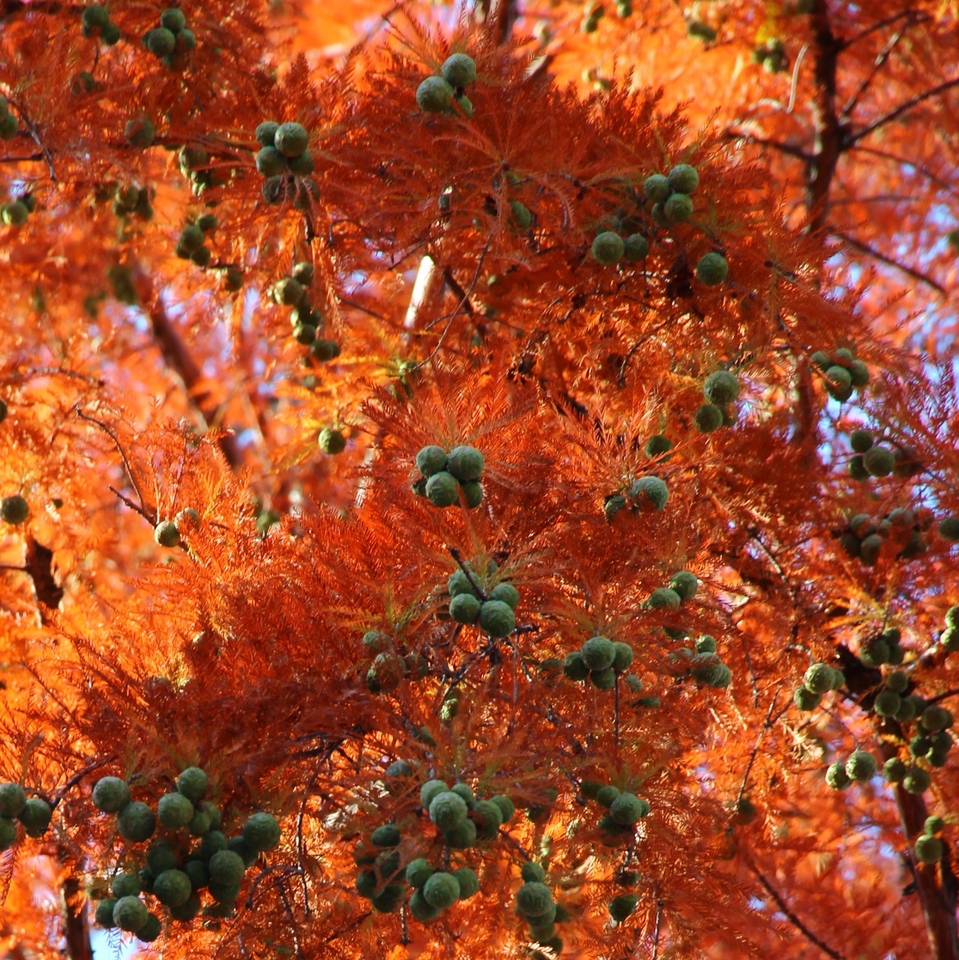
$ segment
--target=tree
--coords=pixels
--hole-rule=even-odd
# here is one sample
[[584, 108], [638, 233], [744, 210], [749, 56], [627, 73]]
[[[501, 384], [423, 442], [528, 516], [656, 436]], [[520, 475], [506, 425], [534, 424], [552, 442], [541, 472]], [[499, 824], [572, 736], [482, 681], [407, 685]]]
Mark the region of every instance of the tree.
[[159, 944], [168, 955], [313, 956], [959, 957], [953, 851], [959, 783], [951, 750], [957, 671], [959, 464], [955, 345], [959, 32], [952, 4], [800, 1], [783, 4], [380, 3], [93, 6], [2, 0], [0, 41], [3, 339], [0, 379], [3, 738], [0, 747], [3, 942], [9, 955], [90, 957], [93, 929]]

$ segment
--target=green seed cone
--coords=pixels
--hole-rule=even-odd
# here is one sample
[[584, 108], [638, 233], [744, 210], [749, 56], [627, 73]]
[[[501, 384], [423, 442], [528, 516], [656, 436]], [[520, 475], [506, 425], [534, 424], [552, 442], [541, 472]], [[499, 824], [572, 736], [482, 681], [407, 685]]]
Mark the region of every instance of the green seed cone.
[[455, 477], [450, 473], [444, 470], [431, 475], [427, 481], [426, 488], [426, 496], [434, 506], [442, 508], [451, 507], [459, 502], [459, 493], [460, 487]]
[[617, 824], [624, 826], [630, 826], [634, 824], [640, 819], [648, 815], [650, 808], [648, 801], [627, 792], [618, 795], [612, 802], [610, 806], [610, 815]]
[[141, 929], [148, 921], [149, 912], [146, 906], [138, 897], [128, 896], [116, 901], [113, 912], [113, 924], [122, 930], [135, 933]]
[[175, 869], [165, 871], [156, 878], [153, 887], [153, 894], [159, 902], [170, 907], [176, 907], [185, 903], [189, 898], [192, 891], [192, 887], [189, 877], [185, 872]]
[[535, 881], [525, 883], [517, 892], [516, 899], [517, 905], [521, 912], [529, 918], [537, 918], [546, 915], [551, 909], [555, 909], [551, 891], [544, 883]]
[[280, 825], [274, 816], [265, 812], [256, 812], [248, 817], [244, 823], [242, 830], [243, 838], [250, 847], [257, 852], [261, 852], [273, 849], [278, 845], [281, 834]]
[[625, 894], [617, 897], [612, 900], [609, 905], [609, 913], [613, 920], [617, 922], [621, 922], [628, 918], [635, 910], [638, 904], [638, 896], [631, 894]]
[[479, 624], [484, 631], [494, 638], [505, 638], [515, 630], [515, 616], [509, 604], [499, 600], [489, 600], [482, 603], [479, 612]]
[[441, 70], [443, 79], [453, 88], [462, 88], [475, 81], [476, 77], [476, 65], [474, 59], [463, 53], [453, 53], [443, 64]]
[[436, 795], [429, 805], [429, 816], [433, 823], [442, 830], [452, 829], [467, 818], [468, 807], [465, 801], [458, 795], [450, 791], [445, 791]]
[[449, 609], [450, 618], [459, 623], [466, 624], [474, 624], [479, 616], [482, 604], [480, 600], [471, 593], [461, 593], [451, 598]]
[[163, 826], [173, 829], [188, 826], [194, 814], [194, 807], [190, 800], [180, 792], [163, 795], [160, 799], [157, 808], [158, 817]]
[[424, 79], [417, 88], [416, 95], [417, 104], [423, 112], [434, 113], [445, 112], [449, 110], [454, 96], [454, 88], [443, 77], [431, 76]]
[[848, 758], [845, 766], [846, 772], [851, 780], [860, 781], [867, 781], [877, 772], [877, 762], [874, 756], [867, 751], [857, 750]]
[[435, 872], [426, 881], [422, 888], [423, 899], [433, 907], [443, 909], [451, 906], [460, 898], [460, 884], [456, 877], [450, 873], [442, 872]]
[[699, 175], [697, 170], [689, 164], [682, 163], [675, 166], [670, 170], [667, 179], [668, 186], [671, 190], [688, 195], [694, 192], [699, 184]]
[[696, 265], [696, 275], [698, 280], [706, 286], [718, 285], [724, 281], [728, 273], [728, 261], [720, 254], [713, 251], [702, 256]]
[[125, 805], [117, 817], [116, 826], [119, 834], [132, 842], [141, 842], [153, 835], [156, 825], [156, 816], [151, 808], [147, 804], [137, 801], [132, 801]]
[[8, 818], [17, 817], [23, 809], [27, 801], [27, 794], [19, 784], [7, 782], [0, 785], [0, 816]]
[[603, 265], [613, 265], [623, 258], [625, 251], [625, 244], [623, 238], [613, 231], [606, 231], [597, 235], [591, 246], [591, 254], [594, 260]]
[[629, 490], [629, 495], [639, 509], [646, 511], [657, 511], [663, 509], [667, 502], [669, 494], [667, 484], [659, 478], [654, 476], [644, 476], [633, 482]]
[[601, 671], [612, 667], [616, 657], [616, 649], [614, 643], [609, 639], [603, 636], [595, 636], [584, 642], [579, 655], [589, 671]]

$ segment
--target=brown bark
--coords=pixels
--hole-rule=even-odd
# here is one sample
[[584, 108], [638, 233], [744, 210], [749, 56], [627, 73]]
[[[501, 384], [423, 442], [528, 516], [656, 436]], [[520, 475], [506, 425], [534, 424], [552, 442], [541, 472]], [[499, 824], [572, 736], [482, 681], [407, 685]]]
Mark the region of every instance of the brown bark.
[[[897, 783], [894, 790], [897, 807], [905, 838], [909, 847], [908, 857], [913, 873], [916, 891], [924, 917], [930, 946], [932, 960], [959, 960], [959, 936], [956, 917], [957, 901], [956, 881], [951, 869], [948, 846], [941, 863], [928, 865], [917, 863], [912, 856], [912, 845], [923, 830], [928, 811], [923, 795], [910, 793]], [[903, 731], [898, 723], [888, 719], [883, 722], [880, 733], [883, 738], [882, 756], [885, 760], [899, 755], [894, 743], [903, 739]]]
[[66, 948], [66, 953], [69, 960], [93, 960], [93, 953], [81, 885], [75, 874], [71, 874], [63, 883], [61, 890]]
[[844, 144], [845, 129], [839, 120], [836, 104], [838, 54], [843, 46], [832, 32], [825, 0], [818, 0], [813, 18], [814, 26], [813, 54], [814, 68], [814, 94], [812, 108], [812, 117], [815, 129], [813, 155], [806, 165], [806, 206], [810, 216], [809, 229], [815, 232], [822, 230], [827, 220], [829, 191]]
[[[182, 381], [191, 402], [202, 417], [206, 426], [216, 418], [216, 410], [204, 401], [203, 395], [196, 395], [193, 390], [201, 378], [201, 372], [179, 334], [152, 290], [148, 290], [145, 278], [140, 277], [138, 281], [140, 301], [147, 305], [146, 309], [157, 344], [167, 365]], [[235, 469], [242, 465], [244, 458], [233, 434], [224, 433], [217, 441], [229, 464]]]
[[482, 22], [491, 24], [498, 44], [507, 43], [511, 38], [512, 30], [519, 13], [517, 0], [478, 0], [476, 7], [476, 18]]
[[518, 15], [517, 0], [497, 0], [494, 10], [494, 23], [496, 31], [497, 43], [502, 44], [508, 42], [511, 36], [513, 27]]

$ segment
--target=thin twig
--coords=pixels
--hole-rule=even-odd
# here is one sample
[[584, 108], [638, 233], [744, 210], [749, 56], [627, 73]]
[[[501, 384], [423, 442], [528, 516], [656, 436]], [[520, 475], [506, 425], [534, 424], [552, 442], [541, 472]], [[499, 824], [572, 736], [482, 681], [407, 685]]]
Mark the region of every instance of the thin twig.
[[840, 110], [840, 116], [848, 118], [857, 105], [860, 98], [869, 86], [887, 60], [895, 46], [902, 37], [906, 29], [895, 32], [887, 41], [884, 47], [874, 60], [873, 67], [861, 82], [857, 90], [852, 94], [847, 102]]
[[151, 525], [156, 526], [157, 520], [157, 514], [151, 516], [144, 508], [136, 504], [128, 497], [111, 485], [108, 485], [108, 489], [116, 496], [127, 506], [134, 511], [138, 513], [146, 519]]
[[[316, 785], [319, 772], [314, 771], [297, 812], [296, 829], [296, 840], [298, 857], [301, 864], [306, 861], [307, 854], [304, 827], [307, 800]], [[305, 918], [310, 919], [312, 913], [310, 903], [309, 892], [305, 872], [301, 870], [300, 875], [305, 907]], [[329, 750], [325, 759], [328, 761], [334, 747]]]
[[[112, 487], [109, 488], [129, 506], [150, 521], [150, 516], [146, 511], [146, 503], [130, 464], [116, 434], [103, 422], [81, 411], [78, 405], [74, 405], [74, 409], [78, 417], [99, 426], [111, 439], [120, 455], [126, 472], [132, 486], [140, 501], [141, 506], [138, 507]], [[154, 518], [151, 522], [155, 525], [155, 509]]]
[[833, 230], [832, 235], [840, 239], [886, 265], [893, 267], [916, 279], [929, 285], [944, 297], [947, 291], [936, 281], [920, 271], [901, 263], [877, 250], [869, 244], [858, 240], [843, 232]]
[[652, 960], [658, 960], [662, 913], [663, 909], [663, 903], [661, 899], [657, 899], [657, 905], [654, 935], [654, 947]]
[[853, 145], [877, 129], [888, 123], [893, 121], [914, 107], [926, 100], [950, 89], [959, 86], [959, 78], [953, 78], [907, 100], [898, 107], [869, 124], [857, 133], [849, 135], [846, 140], [846, 145]]
[[850, 149], [883, 159], [899, 165], [911, 168], [939, 187], [944, 191], [954, 195], [956, 191], [956, 184], [941, 177], [924, 165], [916, 163], [915, 159], [906, 156], [902, 156], [874, 147], [869, 147], [858, 144], [853, 144]]
[[450, 546], [449, 551], [451, 555], [457, 563], [469, 581], [479, 599], [484, 600], [489, 599], [488, 595], [475, 578], [475, 574], [463, 560], [462, 555], [458, 549]]
[[41, 376], [58, 375], [78, 379], [89, 383], [98, 387], [103, 387], [107, 381], [102, 379], [59, 367], [34, 367], [12, 375], [18, 380], [25, 380], [35, 376]]
[[845, 49], [858, 42], [871, 34], [904, 18], [915, 24], [926, 22], [933, 18], [928, 14], [918, 13], [913, 10], [906, 10], [879, 21], [847, 40], [841, 41], [840, 48]]
[[919, 202], [916, 196], [912, 194], [907, 195], [887, 194], [877, 194], [872, 196], [860, 197], [851, 197], [834, 199], [830, 201], [830, 206], [834, 208], [838, 206], [857, 204], [890, 203], [914, 203]]
[[352, 300], [346, 298], [342, 296], [338, 296], [339, 302], [344, 305], [360, 311], [373, 318], [385, 323], [386, 319], [384, 316]]
[[614, 742], [618, 750], [620, 744], [620, 690], [619, 683], [620, 677], [617, 675], [615, 679], [614, 690]]
[[465, 311], [469, 316], [473, 316], [475, 312], [468, 295], [462, 288], [456, 280], [448, 266], [443, 269], [443, 278], [446, 284], [455, 295], [460, 298]]
[[[186, 392], [189, 403], [200, 416], [205, 430], [216, 424], [224, 409], [215, 405], [209, 393], [200, 393], [197, 389], [202, 380], [202, 371], [175, 327], [161, 301], [156, 295], [152, 280], [144, 271], [138, 270], [136, 278], [141, 303], [151, 304], [145, 312], [150, 321], [153, 337], [168, 369], [177, 375]], [[224, 432], [216, 438], [219, 448], [232, 468], [237, 470], [243, 464], [244, 458], [235, 436], [229, 432]], [[259, 426], [254, 415], [254, 426]], [[259, 430], [261, 441], [263, 430]]]
[[372, 910], [368, 910], [355, 917], [343, 927], [339, 930], [326, 937], [323, 943], [328, 944], [343, 936], [351, 930], [365, 923], [369, 917], [374, 914]]
[[82, 768], [68, 779], [57, 791], [51, 798], [51, 806], [54, 810], [58, 806], [66, 792], [78, 784], [82, 779], [95, 770], [112, 762], [117, 758], [114, 753], [104, 759], [97, 759], [92, 761]]
[[775, 707], [776, 699], [775, 694], [770, 701], [769, 708], [765, 720], [753, 749], [750, 755], [743, 777], [739, 792], [736, 799], [737, 808], [744, 795], [749, 776], [760, 746], [766, 731], [771, 727], [771, 718]]
[[747, 864], [790, 922], [798, 929], [814, 944], [828, 956], [836, 960], [844, 960], [843, 956], [815, 935], [789, 907], [780, 895], [753, 863], [747, 860]]
[[27, 116], [21, 103], [16, 104], [32, 138], [39, 148], [48, 167], [51, 181], [55, 183], [58, 181], [52, 153], [41, 140], [37, 132], [36, 125]]
[[[454, 320], [465, 303], [461, 299], [450, 315], [445, 327], [439, 337], [436, 344], [430, 353], [418, 366], [422, 366], [431, 361], [440, 349], [446, 336], [451, 328]], [[466, 298], [472, 294], [478, 281], [492, 238], [489, 238], [478, 260], [473, 278], [468, 289], [465, 293]]]
[[754, 135], [745, 131], [729, 128], [724, 133], [725, 139], [742, 139], [760, 146], [766, 146], [808, 163], [813, 158], [811, 154], [797, 147], [793, 147], [783, 142]]

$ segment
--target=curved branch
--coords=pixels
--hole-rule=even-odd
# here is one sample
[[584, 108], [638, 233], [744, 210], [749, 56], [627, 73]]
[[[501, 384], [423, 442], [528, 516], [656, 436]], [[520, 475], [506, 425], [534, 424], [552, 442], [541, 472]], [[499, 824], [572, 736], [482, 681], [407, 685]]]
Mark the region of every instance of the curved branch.
[[145, 518], [154, 526], [156, 522], [155, 506], [148, 506], [140, 488], [136, 476], [116, 433], [104, 422], [90, 415], [83, 412], [77, 403], [73, 408], [76, 416], [97, 426], [110, 437], [120, 456], [129, 482], [140, 501], [139, 506], [110, 486], [109, 489], [133, 510]]
[[930, 286], [943, 296], [947, 293], [946, 289], [929, 276], [882, 253], [870, 245], [853, 237], [841, 231], [832, 231], [832, 235], [881, 262], [897, 269], [917, 280]]
[[942, 178], [927, 167], [907, 157], [903, 157], [874, 147], [869, 147], [854, 143], [849, 150], [860, 152], [904, 166], [911, 168], [942, 189], [951, 193], [955, 192], [955, 184]]
[[842, 49], [846, 49], [873, 33], [902, 19], [910, 21], [910, 25], [927, 22], [933, 18], [927, 13], [918, 13], [914, 10], [905, 10], [890, 16], [873, 24], [851, 38], [841, 42]]
[[[152, 286], [152, 280], [141, 271], [137, 271], [136, 280], [140, 302], [146, 305], [144, 311], [150, 322], [153, 335], [168, 368], [179, 377], [184, 386], [188, 400], [202, 417], [205, 428], [216, 419], [217, 410], [205, 401], [206, 395], [196, 395], [195, 388], [202, 378], [202, 372], [175, 328]], [[243, 454], [233, 434], [224, 432], [218, 436], [217, 443], [230, 466], [236, 471], [243, 463]]]
[[854, 144], [879, 128], [903, 115], [911, 109], [926, 100], [959, 85], [959, 78], [953, 78], [938, 85], [906, 101], [898, 107], [869, 124], [861, 130], [847, 137], [846, 144], [850, 145]]
[[797, 147], [792, 146], [780, 141], [756, 136], [743, 131], [728, 128], [724, 133], [724, 138], [732, 140], [745, 140], [750, 143], [761, 146], [769, 147], [782, 153], [796, 158], [808, 163], [813, 159], [813, 155]]
[[819, 948], [824, 953], [835, 960], [844, 960], [843, 956], [823, 941], [807, 927], [803, 921], [792, 911], [778, 892], [752, 862], [747, 861], [748, 866], [787, 918], [808, 940]]
[[872, 69], [863, 79], [855, 92], [841, 109], [841, 115], [848, 118], [864, 94], [887, 61], [892, 51], [904, 34], [906, 28], [903, 28], [887, 40], [886, 44], [874, 60]]

